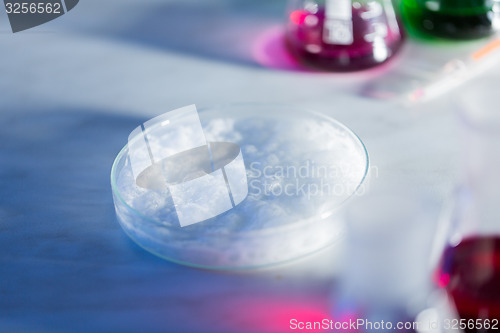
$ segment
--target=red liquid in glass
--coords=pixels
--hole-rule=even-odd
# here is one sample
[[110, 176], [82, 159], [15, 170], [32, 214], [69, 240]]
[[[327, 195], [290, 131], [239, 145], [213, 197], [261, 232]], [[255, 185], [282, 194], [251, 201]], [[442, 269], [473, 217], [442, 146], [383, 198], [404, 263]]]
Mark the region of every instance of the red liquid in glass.
[[489, 319], [491, 323], [497, 321], [496, 328], [484, 329], [466, 328], [465, 332], [500, 332], [500, 323], [496, 320], [500, 320], [500, 236], [479, 236], [466, 239], [456, 246], [446, 249], [443, 256], [441, 266], [437, 276], [439, 286], [444, 287], [452, 298], [461, 319], [471, 320], [482, 319]]
[[324, 8], [320, 8], [315, 14], [305, 10], [296, 10], [290, 14], [286, 35], [288, 48], [303, 62], [307, 65], [318, 68], [337, 71], [350, 71], [364, 69], [378, 65], [387, 61], [402, 45], [403, 39], [398, 23], [395, 18], [388, 18], [384, 10], [378, 12], [378, 16], [370, 17], [371, 9], [361, 7], [352, 9], [353, 37], [353, 43], [349, 45], [335, 45], [324, 42], [324, 32], [325, 12]]

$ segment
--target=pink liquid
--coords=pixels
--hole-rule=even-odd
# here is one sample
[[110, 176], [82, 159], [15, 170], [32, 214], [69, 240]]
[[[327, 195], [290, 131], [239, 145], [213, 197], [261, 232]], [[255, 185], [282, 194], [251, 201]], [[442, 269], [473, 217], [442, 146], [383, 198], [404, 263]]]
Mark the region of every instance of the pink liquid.
[[[464, 239], [458, 246], [446, 248], [443, 256], [441, 266], [437, 276], [439, 286], [444, 287], [451, 296], [454, 302], [460, 317], [467, 320], [472, 319], [487, 319], [497, 321], [496, 328], [485, 329], [484, 332], [500, 332], [500, 289], [500, 236], [481, 236]], [[466, 332], [483, 332], [475, 328], [467, 328]]]
[[[402, 44], [403, 38], [400, 31], [398, 22], [393, 18], [391, 23], [383, 10], [377, 17], [367, 18], [367, 8], [362, 7], [352, 9], [353, 35], [353, 43], [349, 45], [336, 45], [325, 43], [323, 36], [324, 32], [325, 12], [322, 7], [314, 14], [306, 10], [296, 10], [290, 14], [286, 35], [288, 48], [305, 64], [313, 67], [336, 71], [351, 71], [363, 69], [375, 66], [385, 62], [393, 56]], [[378, 37], [372, 40], [378, 24]], [[380, 33], [380, 29], [386, 30], [386, 33]]]

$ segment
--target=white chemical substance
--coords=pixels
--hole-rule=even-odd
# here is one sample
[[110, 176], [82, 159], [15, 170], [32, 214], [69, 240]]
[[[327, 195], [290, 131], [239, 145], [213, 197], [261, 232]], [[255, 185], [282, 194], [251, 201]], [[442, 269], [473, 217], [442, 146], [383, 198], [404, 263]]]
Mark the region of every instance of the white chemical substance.
[[[243, 202], [227, 212], [202, 222], [181, 228], [168, 189], [154, 190], [139, 187], [135, 183], [128, 160], [117, 175], [117, 190], [127, 205], [155, 222], [144, 223], [124, 207], [117, 207], [117, 214], [130, 236], [147, 249], [163, 256], [197, 265], [230, 267], [255, 266], [285, 260], [289, 256], [300, 256], [328, 243], [338, 235], [338, 226], [331, 222], [321, 220], [332, 213], [341, 203], [352, 195], [363, 181], [367, 167], [367, 159], [362, 145], [352, 133], [338, 124], [310, 114], [290, 117], [269, 114], [256, 116], [233, 114], [215, 117], [208, 112], [201, 112], [200, 116], [208, 142], [233, 142], [241, 147], [247, 173], [249, 195]], [[267, 232], [272, 228], [303, 223], [300, 228], [276, 234]], [[196, 196], [194, 192], [193, 210], [197, 209]], [[288, 253], [284, 258], [280, 253]]]

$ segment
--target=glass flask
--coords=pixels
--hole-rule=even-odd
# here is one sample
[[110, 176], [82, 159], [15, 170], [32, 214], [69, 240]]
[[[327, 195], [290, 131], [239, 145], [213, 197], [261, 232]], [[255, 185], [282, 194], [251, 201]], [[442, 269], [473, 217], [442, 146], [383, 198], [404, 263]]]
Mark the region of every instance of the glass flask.
[[403, 37], [401, 28], [390, 0], [291, 0], [287, 9], [286, 39], [288, 47], [297, 58], [307, 65], [318, 68], [335, 71], [351, 71], [369, 68], [384, 63], [394, 55], [402, 45]]
[[500, 0], [402, 0], [401, 11], [405, 22], [410, 29], [441, 37], [455, 39], [471, 39], [485, 37], [490, 35], [499, 30], [500, 26]]
[[466, 332], [498, 332], [500, 328], [500, 155], [500, 114], [495, 106], [490, 82], [476, 83], [461, 101], [459, 116], [461, 129], [463, 158], [461, 183], [456, 192], [453, 205], [443, 230], [443, 246], [439, 247], [442, 253], [435, 276], [436, 284], [447, 292], [457, 316], [467, 324], [457, 327]]
[[[430, 274], [429, 263], [431, 236], [435, 229], [435, 219], [437, 208], [420, 194], [407, 189], [395, 189], [381, 190], [377, 189], [352, 202], [345, 210], [346, 234], [346, 241], [343, 258], [343, 268], [332, 293], [332, 319], [337, 322], [354, 321], [360, 323], [357, 332], [411, 332], [415, 328], [412, 323], [417, 315], [425, 306], [430, 287], [429, 278]], [[403, 322], [407, 325], [398, 329], [395, 326], [397, 322]], [[385, 326], [380, 325], [385, 322]]]

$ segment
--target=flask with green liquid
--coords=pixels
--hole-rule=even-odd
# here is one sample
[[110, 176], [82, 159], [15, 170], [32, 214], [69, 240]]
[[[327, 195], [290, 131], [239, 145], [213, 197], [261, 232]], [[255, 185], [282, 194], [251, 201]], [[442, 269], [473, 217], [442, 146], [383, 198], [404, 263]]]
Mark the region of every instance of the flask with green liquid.
[[406, 24], [412, 30], [426, 33], [436, 36], [454, 39], [474, 39], [488, 36], [500, 30], [500, 0], [402, 0], [402, 13]]

